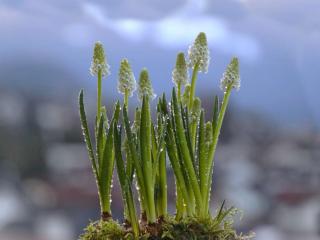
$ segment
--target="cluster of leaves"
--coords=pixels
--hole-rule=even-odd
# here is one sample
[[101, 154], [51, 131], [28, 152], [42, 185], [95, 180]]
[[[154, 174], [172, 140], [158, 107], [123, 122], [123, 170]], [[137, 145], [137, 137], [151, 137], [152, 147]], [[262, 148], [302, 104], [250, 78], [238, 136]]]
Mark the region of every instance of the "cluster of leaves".
[[[158, 98], [156, 121], [152, 121], [151, 115], [150, 102], [155, 96], [147, 70], [143, 69], [140, 74], [138, 89], [138, 96], [142, 105], [136, 108], [134, 122], [130, 123], [128, 111], [129, 98], [136, 89], [135, 78], [127, 58], [121, 61], [119, 76], [118, 89], [124, 96], [122, 108], [119, 101], [115, 104], [111, 121], [108, 120], [105, 107], [101, 103], [102, 77], [110, 73], [109, 65], [107, 64], [103, 47], [100, 41], [95, 45], [91, 73], [97, 76], [97, 112], [95, 124], [95, 149], [92, 142], [85, 112], [83, 90], [79, 96], [80, 117], [84, 136], [97, 184], [101, 208], [102, 221], [90, 224], [81, 239], [128, 239], [132, 237], [137, 240], [143, 236], [148, 238], [165, 239], [185, 239], [181, 236], [188, 236], [188, 239], [196, 239], [196, 236], [214, 236], [218, 238], [202, 238], [206, 239], [228, 239], [234, 232], [225, 217], [232, 212], [233, 208], [225, 211], [222, 206], [216, 218], [211, 218], [210, 207], [210, 196], [215, 152], [222, 124], [232, 89], [240, 86], [238, 59], [233, 57], [220, 82], [224, 95], [221, 105], [217, 96], [214, 100], [212, 121], [205, 122], [205, 114], [199, 98], [195, 97], [196, 81], [199, 72], [207, 72], [210, 58], [205, 33], [200, 33], [189, 49], [187, 61], [183, 53], [178, 54], [176, 64], [171, 78], [176, 86], [173, 90], [169, 104], [164, 94]], [[125, 222], [129, 228], [122, 228], [112, 220], [111, 205], [111, 193], [113, 173], [115, 164], [123, 196]], [[167, 156], [174, 172], [176, 183], [176, 215], [174, 220], [167, 214]], [[137, 212], [132, 188], [135, 180], [139, 197], [141, 215], [140, 222]], [[192, 70], [191, 84], [189, 84], [189, 69]]]

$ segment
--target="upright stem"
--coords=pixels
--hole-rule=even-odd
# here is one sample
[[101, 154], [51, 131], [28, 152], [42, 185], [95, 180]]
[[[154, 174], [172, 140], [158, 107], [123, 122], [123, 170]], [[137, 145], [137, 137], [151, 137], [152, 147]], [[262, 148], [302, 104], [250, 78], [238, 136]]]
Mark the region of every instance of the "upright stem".
[[209, 162], [208, 167], [209, 173], [205, 176], [207, 177], [206, 182], [207, 185], [205, 194], [204, 195], [205, 199], [203, 199], [204, 201], [204, 208], [206, 212], [209, 212], [209, 201], [210, 201], [209, 197], [211, 189], [212, 178], [212, 174], [213, 162], [216, 149], [220, 133], [225, 114], [229, 100], [232, 88], [232, 84], [230, 84], [227, 88], [224, 95], [223, 100], [219, 114], [216, 127], [214, 129], [212, 146], [208, 155]]
[[102, 71], [103, 70], [99, 69], [97, 78], [98, 76], [97, 83], [98, 81], [97, 88], [97, 117], [98, 121], [100, 119], [101, 111], [101, 96], [102, 86], [101, 88], [102, 84]]
[[229, 100], [232, 88], [232, 84], [230, 84], [227, 88], [224, 95], [223, 101], [221, 106], [221, 110], [220, 110], [216, 127], [214, 132], [213, 139], [214, 151], [216, 148], [216, 147], [220, 133], [221, 128], [225, 114], [226, 110]]
[[[166, 163], [166, 157], [165, 152], [162, 152], [161, 155], [159, 163], [159, 174], [160, 192], [160, 199], [161, 211], [161, 215], [165, 216], [167, 213], [167, 188]], [[163, 146], [159, 146], [160, 148]], [[161, 151], [161, 149], [158, 150]]]
[[196, 211], [196, 206], [198, 210], [199, 209], [201, 208], [201, 204], [196, 204], [196, 201], [194, 191], [192, 188], [188, 188], [188, 193], [190, 197], [189, 198], [189, 202], [187, 206], [184, 205], [184, 207], [190, 208], [190, 213], [192, 214], [188, 216], [192, 216], [194, 215]]
[[181, 189], [179, 189], [178, 183], [176, 180], [176, 220], [179, 220], [184, 217], [185, 213], [183, 198], [181, 191]]
[[129, 93], [128, 89], [125, 89], [124, 99], [124, 103], [128, 108], [128, 103]]
[[181, 102], [181, 83], [179, 82], [178, 81], [177, 88], [178, 101]]
[[193, 104], [193, 100], [195, 93], [195, 88], [197, 76], [198, 71], [199, 67], [199, 63], [196, 63], [193, 69], [192, 77], [191, 82], [191, 88], [190, 92], [189, 103], [188, 108], [189, 106], [189, 111], [192, 111]]

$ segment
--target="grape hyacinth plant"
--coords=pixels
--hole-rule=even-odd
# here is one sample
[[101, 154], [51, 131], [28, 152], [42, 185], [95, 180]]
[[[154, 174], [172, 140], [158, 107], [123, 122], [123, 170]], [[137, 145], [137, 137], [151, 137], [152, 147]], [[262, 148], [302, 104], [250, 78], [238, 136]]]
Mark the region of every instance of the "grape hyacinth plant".
[[[212, 213], [210, 207], [210, 197], [215, 154], [224, 117], [232, 90], [240, 88], [239, 63], [237, 57], [232, 59], [221, 79], [220, 86], [223, 92], [222, 103], [216, 95], [213, 104], [213, 115], [210, 121], [206, 121], [205, 112], [201, 105], [201, 99], [195, 96], [196, 84], [199, 72], [206, 73], [209, 67], [210, 54], [205, 33], [200, 33], [190, 47], [187, 57], [182, 52], [177, 55], [176, 64], [172, 73], [172, 81], [175, 86], [172, 91], [171, 98], [167, 100], [165, 93], [159, 97], [154, 112], [150, 103], [156, 98], [148, 72], [146, 68], [142, 69], [137, 84], [128, 59], [121, 60], [118, 76], [118, 90], [123, 96], [122, 104], [118, 100], [114, 105], [112, 119], [108, 119], [106, 109], [102, 104], [102, 78], [107, 76], [111, 72], [101, 42], [95, 43], [93, 58], [90, 70], [93, 76], [97, 76], [97, 108], [94, 129], [94, 143], [91, 139], [84, 106], [84, 91], [80, 91], [79, 100], [80, 116], [82, 129], [93, 171], [96, 180], [101, 212], [101, 219], [95, 222], [91, 222], [80, 237], [81, 240], [127, 239], [231, 239], [251, 239], [253, 235], [247, 235], [237, 234], [233, 227], [233, 218], [237, 211], [234, 207], [226, 208], [224, 201], [216, 213]], [[116, 169], [123, 199], [124, 213], [124, 222], [122, 225], [112, 218], [111, 205], [111, 195], [113, 176]], [[168, 203], [167, 184], [167, 170], [170, 166], [175, 177], [176, 204], [176, 211], [173, 216], [168, 213]], [[129, 114], [129, 99], [136, 89], [140, 105], [136, 108], [132, 123]], [[191, 71], [191, 84], [189, 84], [189, 71]], [[154, 121], [152, 117], [152, 112], [156, 113]]]

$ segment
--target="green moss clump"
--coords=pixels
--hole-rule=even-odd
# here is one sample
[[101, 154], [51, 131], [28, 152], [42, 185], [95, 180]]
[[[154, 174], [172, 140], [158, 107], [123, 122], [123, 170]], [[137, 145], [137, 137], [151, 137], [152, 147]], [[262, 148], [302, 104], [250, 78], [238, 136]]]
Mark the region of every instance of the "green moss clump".
[[[174, 219], [173, 217], [169, 217], [158, 219], [157, 223], [151, 225], [145, 224], [140, 224], [140, 233], [139, 240], [188, 240], [192, 239], [197, 240], [248, 240], [253, 238], [254, 234], [252, 233], [248, 235], [237, 234], [233, 226], [233, 217], [238, 212], [236, 208], [223, 209], [221, 208], [218, 214], [213, 218], [200, 219], [195, 217], [190, 217], [179, 220]], [[95, 222], [91, 222], [88, 227], [86, 227], [84, 234], [80, 235], [80, 240], [133, 240], [134, 236], [130, 227], [131, 226], [120, 225], [119, 223], [112, 220], [108, 221], [103, 221], [102, 220]]]
[[125, 237], [125, 229], [118, 222], [111, 220], [107, 221], [99, 220], [101, 221], [91, 222], [84, 230], [85, 232], [81, 235], [79, 239], [84, 240], [107, 240], [126, 239], [130, 239]]

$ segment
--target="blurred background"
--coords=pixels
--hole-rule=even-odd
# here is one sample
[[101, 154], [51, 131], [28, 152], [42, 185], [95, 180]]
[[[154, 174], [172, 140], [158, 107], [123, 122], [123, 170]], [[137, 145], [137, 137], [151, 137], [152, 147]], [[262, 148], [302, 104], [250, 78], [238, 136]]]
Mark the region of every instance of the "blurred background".
[[[206, 32], [211, 52], [211, 62], [208, 74], [199, 74], [197, 94], [201, 96], [209, 117], [214, 94], [223, 95], [219, 88], [219, 79], [232, 56], [238, 56], [240, 60], [242, 86], [240, 92], [233, 92], [216, 158], [212, 211], [226, 198], [228, 207], [233, 205], [243, 210], [242, 219], [235, 224], [240, 231], [253, 230], [257, 235], [256, 240], [320, 240], [320, 97], [319, 93], [320, 83], [320, 2], [316, 0], [221, 0], [117, 0], [68, 0], [0, 0], [0, 240], [67, 240], [76, 239], [88, 222], [100, 218], [95, 184], [81, 134], [78, 116], [77, 97], [80, 88], [85, 88], [87, 112], [92, 123], [95, 112], [95, 97], [96, 81], [89, 73], [93, 43], [98, 40], [104, 43], [112, 74], [103, 83], [104, 102], [110, 111], [114, 100], [120, 97], [116, 90], [118, 68], [121, 58], [128, 57], [137, 76], [142, 67], [148, 67], [155, 91], [160, 95], [164, 91], [168, 93], [172, 87], [171, 74], [178, 50], [186, 52], [189, 45], [200, 31]], [[122, 210], [118, 185], [115, 180], [113, 214], [121, 220]], [[174, 189], [170, 189], [171, 202], [169, 209], [173, 214], [174, 204]], [[138, 103], [135, 95], [130, 101], [133, 105]]]

